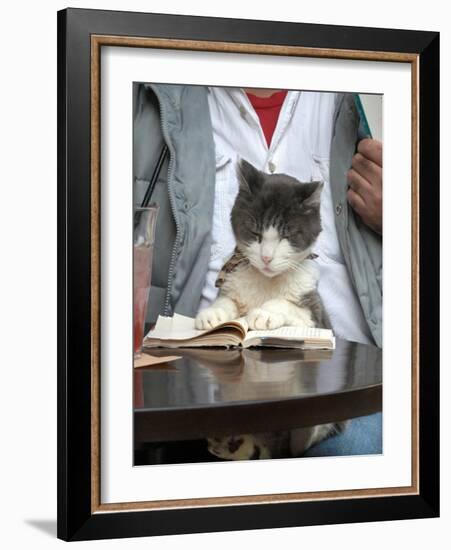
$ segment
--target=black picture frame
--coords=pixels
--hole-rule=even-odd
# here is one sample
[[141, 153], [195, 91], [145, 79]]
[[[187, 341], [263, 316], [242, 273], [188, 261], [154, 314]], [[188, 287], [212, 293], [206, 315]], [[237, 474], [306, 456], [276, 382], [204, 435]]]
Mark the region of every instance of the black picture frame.
[[[439, 515], [439, 156], [439, 33], [431, 32], [275, 22], [78, 9], [58, 11], [58, 537], [65, 540], [80, 540], [250, 529], [435, 517]], [[173, 509], [162, 509], [97, 513], [92, 507], [92, 458], [91, 417], [92, 381], [91, 360], [92, 354], [91, 201], [91, 40], [92, 35], [99, 35], [305, 47], [344, 51], [412, 54], [417, 57], [418, 85], [419, 240], [418, 285], [419, 384], [418, 388], [419, 416], [418, 494], [294, 502]]]

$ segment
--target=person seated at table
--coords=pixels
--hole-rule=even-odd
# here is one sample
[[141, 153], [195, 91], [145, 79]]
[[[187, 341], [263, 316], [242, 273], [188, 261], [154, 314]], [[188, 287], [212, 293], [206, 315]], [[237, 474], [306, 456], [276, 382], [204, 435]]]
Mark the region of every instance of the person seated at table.
[[[229, 215], [239, 188], [235, 167], [238, 157], [245, 158], [266, 173], [285, 173], [304, 181], [324, 181], [321, 203], [322, 232], [314, 248], [320, 273], [319, 292], [337, 337], [382, 347], [382, 143], [364, 137], [353, 94], [167, 85], [135, 84], [134, 157], [135, 192], [138, 200], [144, 194], [162, 147], [168, 147], [167, 163], [160, 174], [152, 199], [160, 205], [148, 319], [154, 322], [158, 314], [170, 315], [176, 312], [194, 317], [217, 297], [216, 278], [225, 261], [233, 252], [235, 244]], [[381, 452], [381, 414], [353, 421], [346, 431], [311, 448], [306, 454], [356, 454]]]

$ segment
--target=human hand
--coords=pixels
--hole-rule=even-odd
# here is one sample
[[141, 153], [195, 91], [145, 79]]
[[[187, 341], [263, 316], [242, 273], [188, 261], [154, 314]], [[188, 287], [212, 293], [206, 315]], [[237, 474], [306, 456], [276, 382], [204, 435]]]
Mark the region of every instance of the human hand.
[[347, 192], [347, 199], [352, 208], [371, 229], [382, 236], [382, 142], [372, 139], [363, 139], [358, 144], [357, 153], [353, 156], [351, 169], [347, 172], [347, 179], [350, 186]]

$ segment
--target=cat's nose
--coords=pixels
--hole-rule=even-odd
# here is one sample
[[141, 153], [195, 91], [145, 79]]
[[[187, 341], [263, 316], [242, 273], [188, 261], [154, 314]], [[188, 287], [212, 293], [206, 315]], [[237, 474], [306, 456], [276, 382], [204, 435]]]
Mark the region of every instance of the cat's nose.
[[262, 256], [262, 261], [263, 261], [265, 265], [267, 265], [271, 262], [272, 258], [273, 257], [269, 256], [265, 255], [266, 256]]

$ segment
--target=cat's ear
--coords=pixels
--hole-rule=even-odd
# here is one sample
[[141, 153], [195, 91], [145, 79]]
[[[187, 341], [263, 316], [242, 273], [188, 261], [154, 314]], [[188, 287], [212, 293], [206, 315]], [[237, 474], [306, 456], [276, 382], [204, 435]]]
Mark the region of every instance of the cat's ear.
[[263, 185], [263, 181], [264, 175], [251, 164], [247, 161], [243, 159], [239, 159], [237, 166], [237, 173], [240, 189], [252, 194], [259, 191]]
[[303, 184], [303, 194], [302, 203], [305, 208], [309, 209], [314, 208], [318, 208], [320, 204], [321, 194], [324, 186], [323, 182], [311, 182]]

